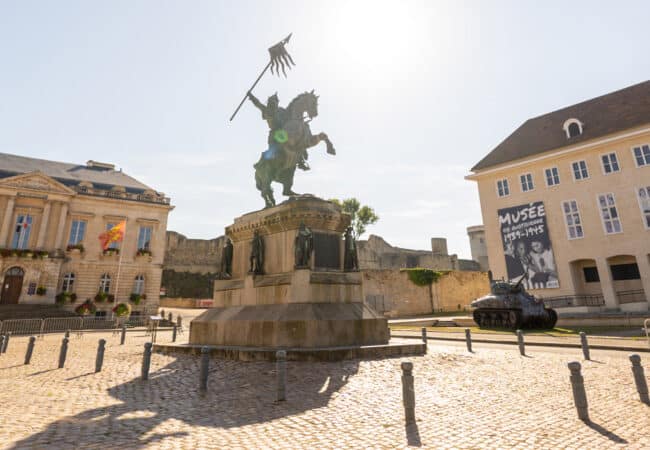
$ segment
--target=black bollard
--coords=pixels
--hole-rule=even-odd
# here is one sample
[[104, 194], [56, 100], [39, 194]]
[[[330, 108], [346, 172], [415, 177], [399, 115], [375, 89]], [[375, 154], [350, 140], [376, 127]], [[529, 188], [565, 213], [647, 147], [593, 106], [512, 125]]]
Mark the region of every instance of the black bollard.
[[58, 368], [64, 368], [67, 353], [69, 338], [65, 337], [64, 337], [62, 341], [62, 344], [60, 349], [59, 360]]
[[168, 316], [168, 320], [171, 324], [173, 317], [171, 311]]
[[0, 338], [0, 354], [1, 356], [3, 352], [2, 351], [4, 347], [6, 339], [7, 339], [5, 335], [1, 335]]
[[177, 334], [177, 325], [175, 324], [173, 324], [172, 335], [172, 342], [176, 342]]
[[2, 353], [6, 353], [11, 335], [11, 332], [7, 332], [6, 336], [5, 334], [5, 339], [2, 348]]
[[64, 337], [69, 339], [70, 337], [70, 331], [69, 329], [65, 331]]
[[648, 386], [645, 378], [643, 366], [642, 368], [641, 363], [641, 357], [637, 354], [633, 354], [628, 357], [632, 363], [632, 370], [635, 381], [636, 387], [640, 397], [640, 402], [650, 405], [650, 399], [648, 390]]
[[31, 359], [35, 345], [36, 337], [32, 336], [29, 339], [27, 350], [25, 356], [24, 364], [26, 365], [30, 364]]
[[281, 350], [276, 352], [276, 361], [277, 383], [277, 401], [286, 401], [286, 351]]
[[590, 360], [590, 351], [586, 334], [585, 332], [580, 332], [579, 334], [580, 336], [581, 344], [583, 355], [585, 360]]
[[465, 329], [466, 344], [468, 352], [472, 353], [472, 343], [471, 330], [468, 328]]
[[415, 424], [415, 408], [414, 379], [412, 374], [413, 366], [412, 362], [401, 362], [402, 376], [403, 403], [405, 414], [405, 419], [406, 425]]
[[525, 346], [523, 332], [520, 330], [516, 330], [518, 345], [521, 356], [525, 356]]
[[126, 323], [123, 323], [121, 328], [121, 332], [120, 345], [124, 345], [126, 336]]
[[426, 327], [422, 327], [421, 330], [422, 339], [425, 349], [425, 353], [427, 352], [427, 348], [428, 344], [427, 339], [427, 331]]
[[141, 372], [142, 380], [148, 380], [151, 359], [152, 347], [152, 342], [148, 342], [144, 344], [144, 350], [142, 366]]
[[95, 367], [95, 371], [96, 373], [101, 371], [102, 369], [103, 361], [104, 357], [106, 340], [104, 339], [100, 339], [98, 345], [96, 359]]
[[581, 364], [575, 361], [567, 363], [571, 373], [570, 378], [572, 386], [574, 401], [579, 419], [585, 421], [589, 421], [588, 410], [588, 404], [584, 384], [584, 379], [581, 373]]
[[209, 370], [209, 358], [210, 348], [204, 345], [201, 349], [201, 356], [200, 375], [199, 386], [201, 391], [207, 391], [208, 376]]

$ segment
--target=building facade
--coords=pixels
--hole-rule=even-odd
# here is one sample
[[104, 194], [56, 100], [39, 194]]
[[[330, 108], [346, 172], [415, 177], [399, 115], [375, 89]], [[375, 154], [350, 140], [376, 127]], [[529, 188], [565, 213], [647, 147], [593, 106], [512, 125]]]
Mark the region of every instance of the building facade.
[[[71, 311], [87, 299], [94, 300], [100, 314], [109, 312], [116, 303], [131, 301], [135, 313], [158, 305], [168, 215], [171, 209], [169, 198], [119, 171], [113, 165], [91, 161], [84, 165], [62, 163], [0, 153], [0, 272], [3, 278], [0, 304], [58, 304]], [[127, 221], [123, 242], [112, 244], [106, 252], [102, 249], [99, 238], [100, 234], [122, 221]]]
[[602, 309], [632, 311], [648, 311], [650, 292], [650, 82], [646, 82], [528, 120], [478, 163], [467, 178], [478, 184], [490, 268], [496, 277], [517, 280], [525, 275], [524, 284], [536, 295], [543, 297], [553, 306], [575, 308], [579, 310]]

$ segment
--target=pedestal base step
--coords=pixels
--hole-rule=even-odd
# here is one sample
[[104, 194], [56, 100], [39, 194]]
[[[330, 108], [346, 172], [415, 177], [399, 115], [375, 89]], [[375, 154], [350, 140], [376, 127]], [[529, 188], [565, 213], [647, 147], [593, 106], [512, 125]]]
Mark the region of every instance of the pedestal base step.
[[[229, 346], [209, 346], [211, 356], [221, 359], [244, 361], [275, 361], [276, 350], [285, 350], [287, 354], [287, 360], [294, 361], [338, 361], [348, 359], [376, 359], [390, 357], [400, 357], [410, 355], [422, 355], [426, 353], [426, 346], [420, 342], [416, 342], [412, 339], [391, 339], [388, 344], [378, 345], [307, 348], [281, 348], [259, 347]], [[154, 344], [153, 350], [158, 353], [167, 354], [182, 353], [200, 355], [202, 345], [186, 344]]]

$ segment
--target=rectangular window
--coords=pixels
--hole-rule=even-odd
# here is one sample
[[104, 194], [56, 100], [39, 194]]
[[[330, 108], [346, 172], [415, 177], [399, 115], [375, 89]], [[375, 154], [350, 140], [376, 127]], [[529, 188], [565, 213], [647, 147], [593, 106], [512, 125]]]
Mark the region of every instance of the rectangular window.
[[624, 280], [635, 280], [640, 279], [640, 273], [638, 267], [636, 263], [632, 263], [630, 264], [625, 264], [611, 265], [610, 267], [612, 275], [612, 279], [615, 281]]
[[533, 182], [532, 176], [529, 172], [528, 174], [521, 175], [520, 177], [522, 192], [527, 192], [533, 190], [534, 187]]
[[[110, 243], [108, 247], [110, 249], [118, 249], [119, 247], [119, 243], [114, 241]], [[107, 223], [106, 225], [106, 229], [107, 231], [111, 229], [118, 224], [112, 223]]]
[[606, 194], [602, 194], [598, 196], [598, 201], [602, 219], [606, 234], [622, 233], [622, 229], [616, 206], [614, 195], [611, 193]]
[[588, 179], [588, 172], [586, 162], [583, 160], [576, 162], [572, 163], [572, 167], [575, 181], [576, 180]]
[[646, 229], [650, 229], [650, 186], [638, 188], [637, 195], [639, 204], [641, 212], [643, 222]]
[[648, 144], [633, 148], [634, 157], [636, 162], [637, 167], [645, 166], [646, 165], [650, 165], [650, 147]]
[[604, 173], [607, 174], [620, 171], [619, 166], [617, 159], [616, 153], [610, 153], [601, 156], [603, 167]]
[[498, 196], [501, 197], [508, 196], [509, 194], [509, 190], [508, 181], [507, 179], [497, 180], [497, 186]]
[[29, 215], [23, 215], [21, 214], [17, 216], [15, 230], [12, 241], [12, 249], [25, 249], [28, 247], [29, 237], [31, 232], [32, 224], [32, 217]]
[[552, 186], [557, 185], [560, 183], [559, 174], [557, 167], [553, 167], [545, 170], [546, 180], [547, 186]]
[[567, 229], [568, 239], [574, 239], [580, 238], [584, 237], [580, 214], [575, 200], [572, 200], [563, 202], [563, 210]]
[[73, 220], [72, 222], [68, 245], [76, 245], [82, 242], [84, 238], [85, 234], [86, 226], [86, 221], [80, 220]]
[[152, 232], [152, 227], [148, 226], [142, 226], [139, 228], [138, 241], [138, 250], [150, 250], [150, 244]]
[[598, 272], [597, 267], [583, 267], [583, 271], [585, 280], [586, 283], [595, 282], [600, 282], [599, 276]]

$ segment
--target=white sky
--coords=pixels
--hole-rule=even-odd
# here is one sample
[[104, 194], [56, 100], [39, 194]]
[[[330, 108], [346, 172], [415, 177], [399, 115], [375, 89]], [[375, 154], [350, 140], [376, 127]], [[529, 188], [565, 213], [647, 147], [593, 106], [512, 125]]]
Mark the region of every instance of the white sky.
[[115, 163], [127, 173], [170, 196], [176, 208], [170, 215], [169, 228], [195, 238], [214, 238], [239, 215], [264, 206], [254, 183], [252, 166], [266, 146], [267, 129], [257, 110], [247, 103], [232, 124], [227, 119], [268, 60], [267, 48], [292, 31], [294, 36], [287, 48], [297, 64], [286, 79], [266, 75], [254, 92], [262, 100], [277, 90], [283, 105], [299, 93], [313, 88], [320, 97], [320, 115], [311, 124], [313, 132], [327, 131], [337, 150], [337, 156], [326, 155], [323, 143], [310, 151], [311, 172], [298, 171], [293, 189], [326, 198], [354, 196], [374, 208], [382, 219], [367, 231], [401, 247], [428, 249], [430, 237], [447, 237], [449, 251], [470, 258], [466, 227], [482, 222], [475, 183], [463, 180], [471, 167], [526, 119], [648, 79], [650, 64], [647, 51], [649, 2], [417, 1], [182, 1], [138, 0], [34, 2], [0, 1], [0, 152], [78, 163], [91, 159]]

